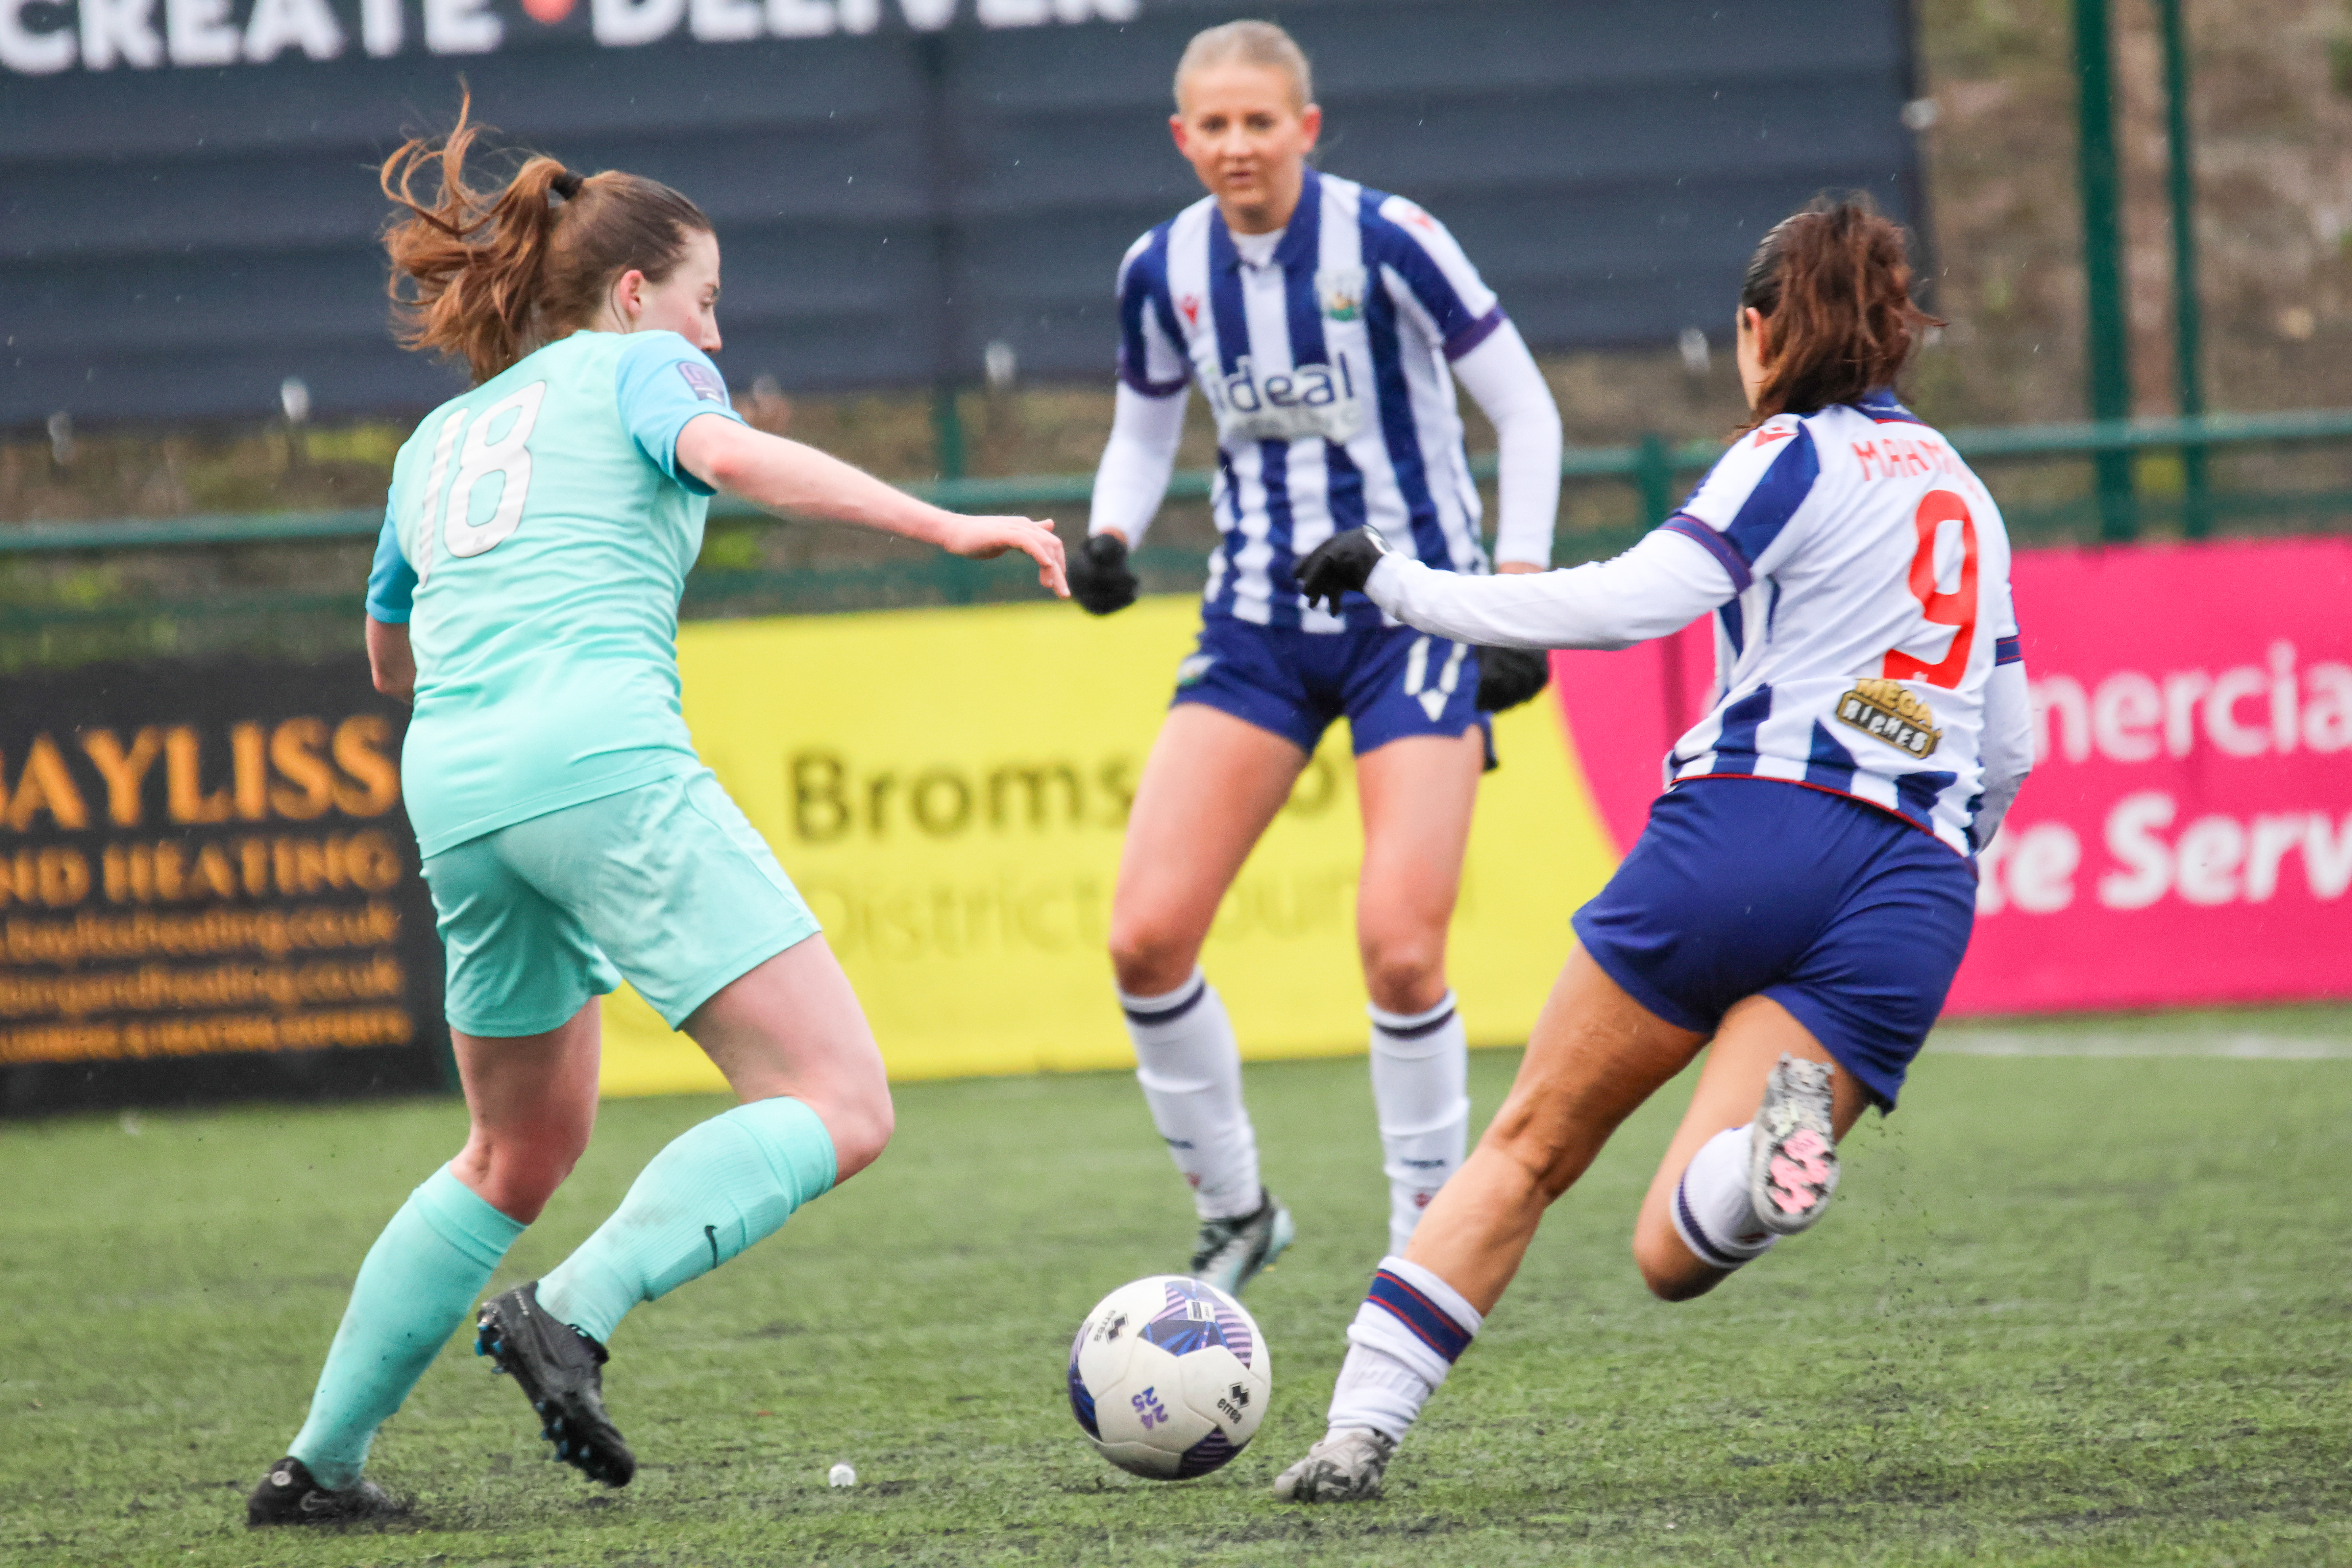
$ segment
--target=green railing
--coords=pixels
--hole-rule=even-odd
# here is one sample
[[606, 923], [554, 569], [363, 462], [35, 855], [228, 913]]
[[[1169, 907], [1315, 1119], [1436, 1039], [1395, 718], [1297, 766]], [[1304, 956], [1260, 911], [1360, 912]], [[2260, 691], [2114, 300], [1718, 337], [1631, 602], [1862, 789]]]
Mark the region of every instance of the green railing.
[[[226, 589], [163, 597], [88, 579], [39, 580], [38, 559], [122, 557], [134, 552], [251, 546], [355, 545], [377, 533], [378, 510], [0, 526], [0, 668], [143, 653], [193, 652], [257, 640], [348, 646], [362, 595], [349, 561], [331, 571], [335, 584]], [[713, 550], [688, 580], [686, 614], [800, 613], [1016, 599], [1034, 593], [1034, 574], [1019, 561], [976, 563], [939, 555], [787, 571], [726, 568]], [[2221, 458], [2272, 448], [2352, 443], [2352, 408], [2270, 414], [1949, 430], [1945, 435], [1974, 464], [2000, 466], [2197, 453]], [[2180, 488], [2177, 495], [2136, 494], [2119, 529], [2108, 499], [2086, 482], [2053, 500], [2003, 500], [2011, 536], [2024, 543], [2086, 542], [2161, 527], [2195, 539], [2220, 524], [2342, 526], [2352, 518], [2352, 489]], [[1668, 442], [1654, 437], [1624, 445], [1568, 449], [1561, 468], [1570, 485], [1630, 485], [1636, 501], [1622, 524], [1561, 527], [1555, 557], [1561, 565], [1615, 553], [1673, 508], [1678, 481], [1710, 466], [1724, 449], [1720, 441]], [[1071, 509], [1088, 500], [1091, 475], [1049, 474], [929, 481], [906, 487], [942, 506], [969, 510]], [[1137, 552], [1148, 592], [1196, 589], [1203, 559], [1200, 549], [1158, 545]], [[713, 538], [775, 520], [724, 497], [712, 507]], [[1196, 502], [1210, 494], [1211, 474], [1196, 470], [1175, 475], [1170, 499]], [[1473, 465], [1482, 480], [1493, 478], [1492, 458]]]

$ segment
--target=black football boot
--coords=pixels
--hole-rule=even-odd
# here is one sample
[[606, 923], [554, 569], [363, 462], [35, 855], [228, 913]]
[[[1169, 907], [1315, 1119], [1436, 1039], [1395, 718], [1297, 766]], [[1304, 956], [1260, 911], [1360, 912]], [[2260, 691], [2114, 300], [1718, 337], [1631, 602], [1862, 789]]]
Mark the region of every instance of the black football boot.
[[303, 1462], [289, 1456], [274, 1464], [247, 1499], [247, 1523], [253, 1528], [283, 1525], [340, 1525], [387, 1521], [408, 1514], [410, 1505], [364, 1479], [343, 1489], [328, 1489], [320, 1483]]
[[535, 1280], [486, 1301], [478, 1310], [476, 1353], [492, 1358], [495, 1371], [512, 1375], [542, 1422], [541, 1436], [555, 1446], [554, 1458], [572, 1465], [591, 1479], [618, 1489], [628, 1484], [635, 1473], [634, 1455], [606, 1414], [601, 1392], [601, 1368], [609, 1358], [605, 1347], [582, 1331], [548, 1316], [538, 1303]]

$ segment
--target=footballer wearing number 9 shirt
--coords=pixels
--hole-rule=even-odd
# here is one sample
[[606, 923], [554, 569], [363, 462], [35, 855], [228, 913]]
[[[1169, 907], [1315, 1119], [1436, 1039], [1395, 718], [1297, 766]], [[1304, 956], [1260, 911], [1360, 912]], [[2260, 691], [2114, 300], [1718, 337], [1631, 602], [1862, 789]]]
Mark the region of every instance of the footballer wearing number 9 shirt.
[[1713, 616], [1719, 672], [1712, 710], [1674, 745], [1647, 826], [1604, 890], [1573, 917], [1578, 942], [1538, 1020], [1508, 1100], [1401, 1256], [1385, 1259], [1354, 1321], [1325, 1437], [1276, 1480], [1277, 1495], [1301, 1501], [1377, 1496], [1390, 1456], [1508, 1285], [1548, 1205], [1577, 1180], [1621, 1121], [1708, 1047], [1692, 1103], [1661, 1163], [1634, 1226], [1633, 1253], [1650, 1289], [1670, 1302], [1697, 1297], [1822, 1215], [1837, 1182], [1836, 1142], [1870, 1103], [1889, 1110], [1943, 1001], [1973, 926], [1976, 852], [1991, 838], [2032, 764], [2031, 715], [1999, 509], [1949, 445], [1897, 403], [1891, 388], [1927, 317], [1911, 300], [1903, 233], [1860, 197], [1815, 203], [1771, 230], [1751, 259], [1739, 300], [1737, 347], [1752, 422], [1678, 511], [1622, 557], [1567, 571], [1486, 583], [1426, 570], [1362, 530], [1333, 539], [1299, 570], [1309, 596], [1360, 591], [1406, 624], [1445, 637], [1528, 647], [1620, 648]]
[[1454, 390], [1457, 380], [1490, 416], [1499, 437], [1501, 570], [1536, 572], [1548, 563], [1559, 481], [1559, 418], [1535, 362], [1487, 286], [1444, 228], [1419, 206], [1307, 166], [1320, 125], [1307, 58], [1286, 32], [1265, 22], [1234, 22], [1194, 37], [1175, 72], [1174, 140], [1211, 194], [1134, 244], [1119, 270], [1120, 351], [1116, 419], [1096, 480], [1088, 542], [1071, 560], [1072, 595], [1097, 615], [1132, 603], [1138, 581], [1125, 564], [1167, 491], [1191, 386], [1201, 388], [1217, 425], [1219, 458], [1213, 505], [1223, 540], [1211, 560], [1197, 648], [1178, 666], [1176, 693], [1132, 804], [1112, 912], [1110, 942], [1117, 983], [1152, 1119], [1194, 1195], [1201, 1228], [1190, 1268], [1199, 1278], [1236, 1291], [1291, 1242], [1291, 1215], [1262, 1186], [1234, 1026], [1196, 960], [1219, 903], [1333, 721], [1349, 721], [1365, 832], [1357, 933], [1370, 1005], [1370, 1064], [1395, 1249], [1463, 1157], [1467, 1134], [1466, 1037], [1443, 964], [1492, 710], [1535, 695], [1546, 677], [1542, 658], [1402, 626], [1359, 594], [1318, 610], [1300, 595], [1293, 564], [1331, 534], [1376, 521], [1410, 556], [1452, 575], [1488, 571]]

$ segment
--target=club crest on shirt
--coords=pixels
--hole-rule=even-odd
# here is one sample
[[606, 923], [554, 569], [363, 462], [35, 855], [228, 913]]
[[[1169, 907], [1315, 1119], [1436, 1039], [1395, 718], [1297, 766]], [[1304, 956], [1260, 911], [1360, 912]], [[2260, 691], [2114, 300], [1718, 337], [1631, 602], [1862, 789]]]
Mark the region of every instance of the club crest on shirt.
[[1360, 267], [1321, 268], [1315, 274], [1314, 285], [1323, 313], [1328, 320], [1344, 322], [1360, 319], [1367, 285], [1367, 270]]
[[1839, 699], [1834, 710], [1839, 721], [1903, 750], [1916, 758], [1924, 759], [1935, 753], [1941, 737], [1929, 705], [1896, 681], [1884, 679], [1863, 679]]
[[725, 405], [729, 402], [723, 381], [705, 365], [690, 361], [681, 361], [677, 364], [679, 372], [698, 399]]

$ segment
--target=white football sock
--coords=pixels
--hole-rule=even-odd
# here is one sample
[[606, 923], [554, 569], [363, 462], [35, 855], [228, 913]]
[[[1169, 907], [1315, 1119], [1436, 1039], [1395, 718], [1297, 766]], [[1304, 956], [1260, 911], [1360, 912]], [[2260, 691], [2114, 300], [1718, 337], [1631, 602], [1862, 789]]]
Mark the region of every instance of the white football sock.
[[1370, 1070], [1379, 1125], [1391, 1195], [1390, 1252], [1402, 1254], [1428, 1203], [1465, 1158], [1469, 1105], [1466, 1090], [1466, 1034], [1451, 990], [1436, 1006], [1418, 1015], [1398, 1015], [1370, 1005]]
[[1348, 1333], [1350, 1346], [1335, 1389], [1328, 1423], [1330, 1429], [1368, 1428], [1401, 1442], [1431, 1395], [1482, 1325], [1482, 1315], [1433, 1271], [1394, 1255], [1384, 1258]]
[[1221, 999], [1198, 969], [1177, 991], [1160, 996], [1118, 995], [1138, 1061], [1137, 1074], [1154, 1122], [1179, 1169], [1192, 1187], [1198, 1213], [1202, 1219], [1242, 1216], [1255, 1213], [1263, 1202], [1254, 1131], [1243, 1101], [1238, 1043]]
[[1750, 1128], [1745, 1125], [1717, 1133], [1694, 1155], [1678, 1184], [1671, 1213], [1675, 1230], [1686, 1246], [1703, 1261], [1720, 1268], [1737, 1268], [1769, 1249], [1780, 1237], [1765, 1229], [1756, 1217], [1749, 1192]]

